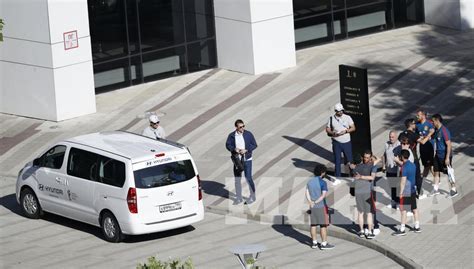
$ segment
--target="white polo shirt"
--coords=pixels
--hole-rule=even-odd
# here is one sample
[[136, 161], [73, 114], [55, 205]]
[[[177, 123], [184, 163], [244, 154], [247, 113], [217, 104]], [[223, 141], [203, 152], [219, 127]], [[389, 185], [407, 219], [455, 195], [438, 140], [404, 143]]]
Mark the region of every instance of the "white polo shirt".
[[[342, 132], [350, 128], [350, 126], [354, 124], [353, 120], [352, 119], [349, 115], [344, 114], [340, 117], [335, 116], [337, 115], [332, 115], [328, 121], [327, 126], [329, 128], [331, 128], [331, 117], [332, 119], [332, 123], [333, 131], [337, 133]], [[347, 133], [346, 134], [336, 137], [332, 137], [332, 139], [341, 143], [345, 143], [350, 142], [350, 135], [351, 134]]]

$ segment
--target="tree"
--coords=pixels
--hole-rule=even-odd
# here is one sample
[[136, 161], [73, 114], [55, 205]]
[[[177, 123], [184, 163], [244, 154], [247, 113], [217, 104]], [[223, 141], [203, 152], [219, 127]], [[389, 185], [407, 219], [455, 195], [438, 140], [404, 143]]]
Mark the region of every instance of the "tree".
[[0, 19], [0, 42], [3, 41], [3, 36], [2, 32], [3, 26], [4, 24], [3, 19]]

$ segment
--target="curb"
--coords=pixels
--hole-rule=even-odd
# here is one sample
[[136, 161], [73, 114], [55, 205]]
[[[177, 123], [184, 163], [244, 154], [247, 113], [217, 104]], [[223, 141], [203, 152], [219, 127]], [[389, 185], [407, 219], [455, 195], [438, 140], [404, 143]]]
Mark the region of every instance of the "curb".
[[[354, 234], [348, 232], [342, 228], [332, 225], [330, 230], [328, 228], [328, 235], [366, 247], [376, 251], [391, 259], [404, 268], [417, 269], [424, 268], [398, 251], [380, 242], [372, 240], [364, 240]], [[256, 214], [236, 212], [233, 212], [228, 209], [216, 206], [205, 206], [206, 211], [216, 214], [223, 215], [229, 215], [235, 217], [261, 222], [273, 223], [276, 224], [287, 225], [299, 230], [309, 232], [309, 226], [301, 224], [291, 225], [293, 224], [285, 224], [287, 217], [283, 215], [271, 216], [256, 213]]]

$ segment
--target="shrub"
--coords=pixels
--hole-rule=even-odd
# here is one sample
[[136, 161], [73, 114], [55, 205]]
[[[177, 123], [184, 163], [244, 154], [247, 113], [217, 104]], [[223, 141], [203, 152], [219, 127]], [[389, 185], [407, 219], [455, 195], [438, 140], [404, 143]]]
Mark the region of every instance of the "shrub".
[[143, 264], [139, 263], [136, 268], [139, 269], [194, 269], [194, 267], [191, 258], [189, 258], [183, 263], [178, 259], [171, 259], [171, 257], [168, 261], [164, 262], [160, 260], [156, 259], [156, 257], [152, 256], [153, 257], [149, 257], [147, 263]]

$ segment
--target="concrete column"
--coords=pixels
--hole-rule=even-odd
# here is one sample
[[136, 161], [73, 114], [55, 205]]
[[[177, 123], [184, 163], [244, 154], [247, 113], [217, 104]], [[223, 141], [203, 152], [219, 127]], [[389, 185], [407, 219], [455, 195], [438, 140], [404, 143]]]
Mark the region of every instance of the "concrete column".
[[474, 0], [424, 0], [425, 14], [425, 22], [429, 24], [461, 30], [467, 30], [474, 29]]
[[292, 0], [214, 0], [214, 5], [218, 62], [219, 67], [240, 72], [252, 74], [259, 74], [279, 70], [297, 65], [296, 64], [293, 16]]
[[474, 0], [461, 0], [461, 29], [464, 30], [469, 30], [474, 29]]
[[4, 42], [0, 44], [0, 112], [55, 121], [60, 121], [96, 112], [91, 48], [88, 18], [87, 0], [0, 0], [0, 16], [5, 20], [4, 35]]

